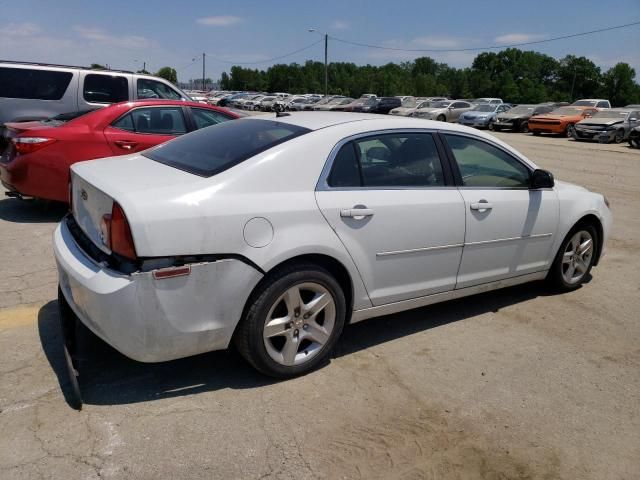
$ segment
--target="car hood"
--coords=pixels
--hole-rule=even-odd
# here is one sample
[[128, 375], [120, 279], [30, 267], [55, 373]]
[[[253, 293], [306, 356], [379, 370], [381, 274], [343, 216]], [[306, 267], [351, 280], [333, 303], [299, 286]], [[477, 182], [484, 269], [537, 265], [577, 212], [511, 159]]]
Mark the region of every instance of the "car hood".
[[567, 182], [559, 180], [555, 180], [555, 188], [558, 192], [567, 193], [576, 192], [574, 193], [583, 192], [589, 192], [589, 190], [584, 187]]
[[482, 118], [491, 116], [495, 115], [495, 112], [474, 112], [468, 111], [461, 114], [466, 118]]
[[512, 120], [522, 118], [529, 118], [533, 115], [529, 114], [523, 114], [515, 113], [503, 112], [497, 115], [500, 116], [498, 117]]
[[595, 118], [586, 118], [577, 123], [580, 125], [590, 125], [607, 126], [611, 126], [616, 124], [620, 124], [624, 122], [624, 120], [620, 119]]

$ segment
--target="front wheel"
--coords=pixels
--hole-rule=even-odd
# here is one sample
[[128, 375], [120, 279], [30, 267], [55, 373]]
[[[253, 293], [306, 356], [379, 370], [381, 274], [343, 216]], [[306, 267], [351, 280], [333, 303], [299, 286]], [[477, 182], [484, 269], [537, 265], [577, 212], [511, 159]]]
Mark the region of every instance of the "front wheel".
[[566, 138], [575, 137], [575, 128], [573, 124], [569, 124], [566, 129], [565, 134]]
[[494, 122], [492, 121], [490, 121], [488, 125], [488, 129], [491, 131], [495, 131], [496, 129], [494, 125]]
[[529, 133], [528, 122], [524, 122], [520, 124], [519, 129], [521, 133]]
[[598, 246], [598, 235], [595, 228], [589, 224], [578, 224], [569, 233], [563, 242], [549, 272], [548, 279], [555, 287], [561, 290], [573, 290], [580, 287], [590, 272], [596, 257], [595, 256]]
[[250, 298], [245, 314], [234, 336], [235, 342], [241, 355], [260, 372], [278, 378], [290, 378], [308, 373], [326, 361], [341, 334], [346, 319], [346, 303], [343, 291], [332, 275], [321, 267], [311, 264], [296, 264], [268, 276]]
[[629, 145], [633, 148], [640, 148], [640, 136], [629, 137]]
[[624, 138], [624, 131], [622, 130], [618, 130], [615, 135], [613, 141], [615, 142], [613, 143], [619, 144], [623, 142]]
[[444, 122], [446, 121], [446, 117], [444, 115], [440, 115], [437, 117], [437, 121]]

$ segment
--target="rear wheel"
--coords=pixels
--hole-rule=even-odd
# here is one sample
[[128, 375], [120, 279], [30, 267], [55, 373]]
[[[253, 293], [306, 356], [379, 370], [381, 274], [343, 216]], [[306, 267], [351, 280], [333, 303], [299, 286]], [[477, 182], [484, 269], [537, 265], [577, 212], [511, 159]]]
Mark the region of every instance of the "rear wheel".
[[519, 126], [519, 131], [522, 133], [529, 133], [528, 122], [522, 122]]
[[305, 374], [313, 370], [327, 360], [342, 331], [346, 316], [346, 304], [343, 291], [332, 275], [322, 268], [312, 264], [296, 264], [269, 275], [250, 299], [244, 316], [234, 336], [235, 342], [241, 355], [260, 372], [278, 378], [289, 378]]
[[629, 137], [629, 143], [632, 148], [640, 148], [640, 136]]
[[444, 122], [446, 121], [446, 117], [444, 115], [440, 115], [437, 117], [437, 121]]
[[597, 250], [599, 241], [597, 232], [593, 225], [583, 223], [575, 226], [569, 233], [563, 242], [549, 272], [548, 279], [555, 287], [561, 290], [572, 290], [580, 287], [589, 273], [595, 260], [595, 254]]

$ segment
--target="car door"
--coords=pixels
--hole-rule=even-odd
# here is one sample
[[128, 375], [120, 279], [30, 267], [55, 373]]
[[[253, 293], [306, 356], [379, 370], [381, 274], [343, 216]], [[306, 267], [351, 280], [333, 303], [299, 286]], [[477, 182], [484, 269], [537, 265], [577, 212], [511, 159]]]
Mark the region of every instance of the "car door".
[[552, 248], [559, 220], [559, 207], [556, 192], [552, 189], [530, 189], [531, 168], [503, 148], [486, 140], [463, 134], [447, 133], [443, 135], [452, 157], [454, 170], [465, 205], [466, 215], [466, 228], [465, 243], [455, 288], [462, 288], [548, 269], [553, 258]]
[[115, 155], [119, 155], [141, 151], [172, 139], [187, 132], [187, 128], [182, 106], [149, 106], [145, 107], [134, 108], [114, 121], [111, 125], [105, 128], [104, 134], [111, 149]]
[[461, 114], [472, 109], [472, 105], [466, 102], [454, 102], [450, 111], [448, 122], [457, 122]]
[[461, 256], [464, 237], [464, 205], [447, 165], [443, 165], [436, 139], [431, 133], [414, 131], [370, 134], [342, 142], [334, 150], [317, 188], [316, 195], [319, 208], [352, 257], [362, 277], [373, 305], [380, 305], [451, 290], [455, 287], [456, 275]]

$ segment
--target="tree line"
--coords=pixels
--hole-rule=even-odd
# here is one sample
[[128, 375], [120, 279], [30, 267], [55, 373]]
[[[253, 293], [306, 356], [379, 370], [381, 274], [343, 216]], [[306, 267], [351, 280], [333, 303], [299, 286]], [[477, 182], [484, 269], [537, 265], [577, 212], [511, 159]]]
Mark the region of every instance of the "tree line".
[[[510, 48], [497, 52], [484, 52], [477, 55], [469, 68], [454, 68], [428, 57], [421, 57], [409, 62], [391, 63], [382, 66], [362, 65], [346, 62], [336, 62], [328, 64], [328, 81], [329, 93], [358, 97], [366, 92], [382, 96], [403, 95], [426, 96], [447, 96], [454, 98], [500, 97], [506, 102], [522, 104], [549, 101], [572, 101], [579, 98], [608, 98], [614, 107], [640, 102], [640, 87], [635, 80], [635, 71], [628, 63], [619, 63], [604, 72], [588, 58], [568, 55], [560, 60], [538, 52]], [[295, 63], [274, 65], [265, 70], [253, 69], [236, 66], [221, 75], [220, 88], [226, 90], [239, 90], [300, 93], [324, 93], [324, 63], [308, 60], [302, 65]]]

